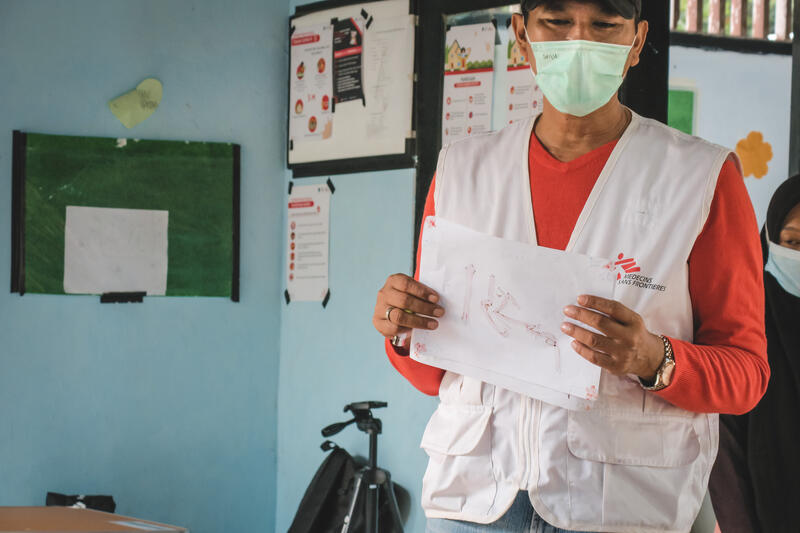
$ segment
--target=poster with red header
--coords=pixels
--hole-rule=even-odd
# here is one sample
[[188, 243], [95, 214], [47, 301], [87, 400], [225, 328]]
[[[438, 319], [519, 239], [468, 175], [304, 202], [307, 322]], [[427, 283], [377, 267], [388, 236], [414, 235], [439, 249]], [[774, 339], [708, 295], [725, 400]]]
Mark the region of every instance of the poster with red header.
[[515, 121], [535, 116], [541, 113], [543, 102], [543, 93], [535, 81], [530, 65], [513, 33], [509, 31], [510, 35], [507, 51], [506, 98], [507, 102], [506, 123], [511, 123]]
[[494, 49], [496, 29], [492, 23], [452, 26], [446, 33], [442, 119], [442, 145], [467, 136], [491, 131], [492, 115], [492, 96], [494, 77]]
[[288, 206], [286, 264], [286, 273], [287, 289], [290, 301], [323, 301], [328, 293], [328, 274], [330, 211], [331, 190], [326, 184], [293, 187], [288, 199]]
[[330, 138], [332, 134], [332, 100], [333, 94], [332, 77], [332, 41], [333, 29], [329, 24], [297, 28], [291, 37], [290, 72], [290, 115], [289, 128], [290, 150], [297, 143], [322, 141]]

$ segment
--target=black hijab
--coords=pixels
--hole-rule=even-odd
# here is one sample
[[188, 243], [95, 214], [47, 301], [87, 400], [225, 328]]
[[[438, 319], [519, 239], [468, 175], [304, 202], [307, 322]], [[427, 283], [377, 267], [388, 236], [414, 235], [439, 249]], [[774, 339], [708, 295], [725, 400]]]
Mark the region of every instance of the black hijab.
[[[765, 271], [764, 280], [766, 305], [765, 321], [771, 377], [766, 393], [754, 410], [747, 414], [747, 463], [752, 484], [754, 505], [758, 522], [765, 533], [798, 532], [799, 528], [796, 512], [800, 499], [800, 299], [785, 291], [771, 274]], [[800, 203], [800, 174], [787, 180], [777, 189], [770, 202], [765, 226], [771, 241], [777, 244], [785, 218], [794, 207]], [[766, 233], [762, 230], [762, 245], [765, 263], [769, 254]]]

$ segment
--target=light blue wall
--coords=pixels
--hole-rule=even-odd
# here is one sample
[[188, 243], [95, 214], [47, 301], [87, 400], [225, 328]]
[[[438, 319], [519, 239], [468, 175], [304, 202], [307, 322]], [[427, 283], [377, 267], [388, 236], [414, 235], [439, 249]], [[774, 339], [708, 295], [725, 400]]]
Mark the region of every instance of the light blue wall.
[[[438, 400], [419, 393], [391, 366], [383, 350], [383, 340], [370, 323], [377, 293], [388, 275], [397, 272], [412, 273], [415, 171], [408, 169], [332, 176], [336, 189], [331, 200], [330, 280], [331, 298], [326, 310], [318, 303], [295, 302], [282, 308], [278, 427], [278, 456], [276, 532], [287, 531], [304, 491], [325, 455], [320, 449], [322, 427], [350, 417], [341, 411], [345, 404], [363, 400], [386, 400], [389, 406], [373, 413], [383, 421], [384, 432], [379, 438], [379, 466], [390, 470], [394, 480], [410, 492], [411, 513], [405, 529], [411, 533], [424, 531], [424, 517], [419, 506], [421, 483], [428, 457], [419, 447], [422, 432]], [[331, 439], [354, 455], [368, 456], [368, 437], [353, 426]], [[325, 182], [326, 177], [296, 179], [298, 185]], [[300, 5], [309, 2], [290, 0], [290, 14]]]
[[[384, 432], [379, 438], [379, 465], [391, 471], [394, 480], [411, 492], [411, 512], [407, 532], [424, 531], [424, 519], [419, 504], [421, 482], [427, 460], [426, 454], [418, 447], [423, 430], [437, 400], [419, 393], [394, 370], [383, 351], [383, 339], [373, 328], [371, 321], [376, 295], [388, 275], [397, 272], [411, 272], [414, 174], [411, 170], [385, 172], [332, 176], [336, 189], [331, 201], [330, 279], [331, 298], [326, 310], [318, 303], [294, 302], [284, 308], [282, 315], [279, 401], [277, 502], [276, 531], [286, 531], [304, 491], [324, 455], [318, 445], [324, 440], [319, 431], [328, 424], [351, 418], [341, 410], [348, 403], [364, 400], [386, 400], [389, 407], [373, 411], [383, 422]], [[353, 454], [368, 456], [368, 437], [353, 426], [331, 439]], [[317, 183], [320, 179], [302, 179], [296, 183]]]
[[[97, 297], [17, 296], [0, 290], [0, 505], [43, 505], [46, 491], [114, 494], [120, 513], [187, 526], [195, 533], [271, 531], [274, 523], [277, 428], [277, 374], [280, 325], [281, 205], [285, 179], [284, 160], [286, 37], [286, 1], [237, 0], [236, 4], [212, 0], [80, 1], [1, 0], [0, 5], [0, 165], [0, 280], [5, 284], [10, 279], [11, 129], [51, 133], [138, 138], [231, 141], [242, 144], [241, 304], [220, 299], [149, 298], [142, 304], [101, 305]], [[164, 100], [154, 116], [128, 132], [106, 108], [106, 103], [150, 75], [164, 82]]]

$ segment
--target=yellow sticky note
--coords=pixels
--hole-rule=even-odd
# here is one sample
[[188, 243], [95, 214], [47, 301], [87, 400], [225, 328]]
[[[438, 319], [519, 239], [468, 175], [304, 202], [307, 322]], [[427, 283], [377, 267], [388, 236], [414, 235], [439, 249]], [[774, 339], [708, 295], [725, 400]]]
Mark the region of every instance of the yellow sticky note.
[[148, 118], [158, 107], [162, 99], [163, 89], [161, 82], [154, 78], [147, 78], [140, 83], [135, 89], [116, 98], [110, 101], [108, 105], [113, 114], [119, 119], [126, 128], [131, 128]]

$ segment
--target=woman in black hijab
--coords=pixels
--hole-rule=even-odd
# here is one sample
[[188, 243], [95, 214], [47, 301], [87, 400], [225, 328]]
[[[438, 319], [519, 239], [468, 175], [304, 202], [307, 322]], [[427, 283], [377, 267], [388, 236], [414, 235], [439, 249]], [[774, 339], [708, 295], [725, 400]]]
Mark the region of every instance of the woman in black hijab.
[[765, 396], [751, 412], [741, 416], [725, 415], [720, 416], [720, 450], [709, 483], [712, 504], [722, 533], [797, 533], [800, 529], [797, 511], [800, 506], [800, 174], [787, 180], [777, 189], [770, 202], [765, 227], [761, 234], [765, 265], [764, 280], [766, 303], [766, 331], [771, 378]]

